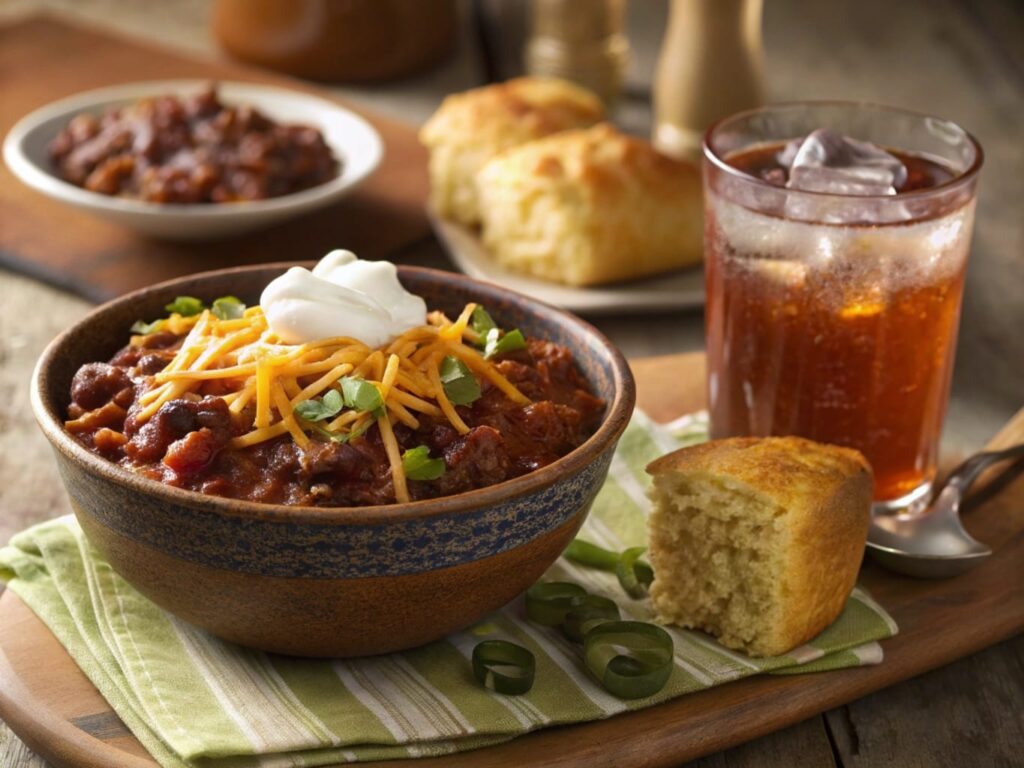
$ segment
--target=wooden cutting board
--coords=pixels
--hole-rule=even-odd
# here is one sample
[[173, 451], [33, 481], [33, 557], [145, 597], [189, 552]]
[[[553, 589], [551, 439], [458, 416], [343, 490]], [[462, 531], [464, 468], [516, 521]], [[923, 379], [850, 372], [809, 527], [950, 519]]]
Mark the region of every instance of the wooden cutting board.
[[[431, 234], [424, 208], [428, 190], [426, 155], [412, 126], [345, 104], [371, 122], [383, 138], [386, 154], [377, 172], [349, 196], [326, 209], [247, 236], [205, 244], [156, 242], [43, 196], [23, 185], [0, 163], [0, 264], [100, 302], [142, 286], [182, 275], [224, 267], [261, 262], [314, 260], [336, 247], [350, 248], [365, 258], [382, 258]], [[85, 90], [134, 81], [179, 78], [228, 79], [280, 85], [332, 98], [300, 81], [226, 61], [198, 62], [159, 48], [41, 16], [0, 27], [0, 136], [25, 114], [52, 101]]]
[[[994, 548], [995, 556], [972, 572], [948, 581], [920, 581], [891, 574], [868, 562], [860, 579], [899, 623], [900, 634], [883, 642], [885, 661], [880, 665], [813, 675], [749, 678], [603, 721], [538, 731], [501, 746], [416, 762], [424, 768], [473, 765], [482, 768], [517, 768], [521, 766], [559, 766], [563, 768], [599, 768], [603, 766], [671, 766], [763, 735], [977, 651], [1024, 630], [1024, 474], [1005, 474], [967, 514], [967, 529]], [[154, 763], [44, 625], [9, 589], [0, 598], [0, 715], [28, 745], [59, 766], [154, 768]], [[703, 407], [704, 362], [701, 354], [634, 360], [639, 406], [660, 421]], [[414, 764], [405, 760], [373, 765], [408, 768]]]

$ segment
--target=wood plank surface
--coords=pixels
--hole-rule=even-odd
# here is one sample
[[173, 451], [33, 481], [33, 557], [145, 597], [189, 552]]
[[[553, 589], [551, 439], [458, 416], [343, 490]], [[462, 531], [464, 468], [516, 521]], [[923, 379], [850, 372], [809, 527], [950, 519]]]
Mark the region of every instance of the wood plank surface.
[[[235, 265], [271, 261], [316, 259], [336, 247], [350, 248], [365, 258], [382, 258], [430, 236], [424, 208], [427, 191], [426, 156], [411, 125], [356, 109], [379, 130], [385, 145], [385, 157], [376, 173], [350, 195], [325, 209], [259, 232], [212, 243], [170, 243], [144, 238], [128, 230], [45, 197], [21, 184], [5, 166], [0, 166], [0, 264], [43, 279], [98, 302], [142, 286], [181, 275]], [[0, 133], [4, 133], [23, 115], [52, 101], [88, 89], [132, 81], [179, 78], [227, 79], [275, 84], [323, 95], [323, 91], [287, 78], [235, 64], [198, 62], [152, 45], [145, 45], [46, 17], [37, 17], [0, 27], [0, 82], [4, 83], [0, 109]]]
[[[883, 664], [816, 675], [750, 678], [679, 698], [652, 708], [586, 724], [538, 731], [501, 746], [421, 762], [427, 766], [562, 766], [578, 768], [605, 766], [669, 766], [735, 745], [805, 719], [1004, 640], [1024, 630], [1024, 497], [1024, 472], [1018, 472], [971, 511], [967, 527], [996, 551], [993, 557], [978, 568], [953, 580], [920, 581], [889, 573], [869, 561], [864, 564], [860, 580], [896, 619], [901, 632], [883, 643], [885, 658]], [[114, 750], [139, 756], [134, 740], [114, 728], [106, 738], [96, 738], [71, 722], [103, 721], [105, 708], [101, 698], [41, 623], [11, 592], [0, 599], [0, 713], [23, 739], [58, 764], [99, 765], [115, 760]], [[662, 422], [703, 406], [704, 362], [700, 353], [633, 361], [640, 407]], [[1011, 738], [984, 744], [993, 755], [1011, 760]], [[385, 763], [396, 768], [406, 762]]]

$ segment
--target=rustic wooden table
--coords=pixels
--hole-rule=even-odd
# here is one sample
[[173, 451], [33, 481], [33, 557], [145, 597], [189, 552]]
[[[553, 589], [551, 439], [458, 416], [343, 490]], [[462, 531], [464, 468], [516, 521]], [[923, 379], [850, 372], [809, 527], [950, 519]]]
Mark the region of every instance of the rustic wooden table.
[[[947, 449], [961, 453], [978, 447], [1021, 403], [1024, 386], [1024, 235], [1024, 147], [1019, 136], [1024, 114], [1024, 12], [1015, 0], [914, 0], [895, 4], [884, 0], [838, 0], [828, 3], [771, 0], [764, 14], [769, 78], [774, 98], [850, 98], [890, 103], [945, 116], [964, 124], [978, 137], [987, 152], [946, 440]], [[1024, 637], [1019, 637], [964, 660], [732, 750], [696, 761], [698, 766], [1021, 766], [1024, 738]], [[85, 301], [0, 269], [0, 539], [67, 506], [45, 442], [33, 424], [28, 405], [28, 377], [45, 342], [89, 309]], [[338, 93], [368, 107], [415, 122], [423, 121], [444, 94], [516, 73], [523, 30], [522, 4], [516, 0], [467, 0], [464, 44], [444, 66], [421, 76], [381, 88], [337, 88]], [[219, 56], [206, 30], [207, 0], [0, 0], [0, 22], [42, 8], [179, 47], [199, 56]], [[629, 23], [634, 55], [627, 97], [617, 119], [631, 130], [645, 133], [650, 123], [648, 87], [665, 17], [665, 0], [639, 0], [631, 5]], [[605, 317], [596, 321], [630, 356], [686, 351], [703, 345], [700, 313], [640, 318]], [[46, 765], [0, 723], [0, 767]], [[402, 254], [403, 261], [446, 267], [448, 261], [435, 242], [429, 239]], [[1, 72], [0, 77], [31, 77], [31, 73]]]

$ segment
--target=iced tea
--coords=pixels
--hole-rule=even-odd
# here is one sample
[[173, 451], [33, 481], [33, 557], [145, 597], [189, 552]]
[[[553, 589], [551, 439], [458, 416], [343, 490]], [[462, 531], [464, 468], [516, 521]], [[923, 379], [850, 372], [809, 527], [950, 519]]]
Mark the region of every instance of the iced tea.
[[799, 192], [783, 187], [785, 169], [778, 163], [785, 141], [761, 142], [729, 152], [706, 164], [706, 323], [709, 402], [712, 436], [793, 434], [861, 449], [875, 469], [875, 501], [909, 503], [925, 494], [936, 472], [938, 444], [948, 397], [974, 208], [974, 179], [957, 189], [963, 170], [939, 156], [889, 149], [906, 167], [906, 177], [892, 195], [879, 199]]

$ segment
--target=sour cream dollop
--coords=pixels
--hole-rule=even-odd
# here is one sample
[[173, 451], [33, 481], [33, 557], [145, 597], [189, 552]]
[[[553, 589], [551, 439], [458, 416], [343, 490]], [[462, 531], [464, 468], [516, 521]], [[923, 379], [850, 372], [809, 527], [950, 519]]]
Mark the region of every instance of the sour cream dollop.
[[422, 298], [406, 291], [398, 280], [396, 266], [388, 261], [361, 261], [351, 251], [335, 250], [326, 255], [311, 271], [295, 266], [268, 284], [262, 294], [260, 302], [271, 330], [285, 343], [297, 344], [335, 337], [351, 337], [372, 347], [381, 346], [405, 331], [426, 324], [426, 304]]

